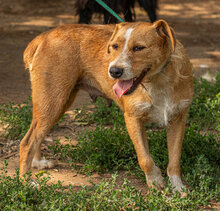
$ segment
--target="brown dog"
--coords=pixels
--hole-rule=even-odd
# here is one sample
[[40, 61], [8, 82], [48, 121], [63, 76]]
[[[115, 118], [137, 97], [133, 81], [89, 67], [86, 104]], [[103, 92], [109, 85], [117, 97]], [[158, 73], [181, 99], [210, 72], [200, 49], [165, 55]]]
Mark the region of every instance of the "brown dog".
[[180, 175], [180, 163], [182, 143], [188, 109], [193, 96], [193, 81], [191, 65], [183, 47], [175, 38], [173, 31], [165, 21], [161, 20], [152, 24], [148, 23], [123, 23], [116, 25], [65, 25], [39, 35], [29, 44], [24, 53], [25, 68], [29, 68], [32, 87], [33, 113], [33, 119], [29, 130], [23, 139], [20, 146], [20, 171], [21, 175], [30, 170], [31, 166], [40, 168], [53, 167], [53, 162], [41, 159], [40, 147], [45, 136], [50, 129], [60, 118], [72, 103], [79, 89], [84, 89], [93, 94], [100, 94], [115, 101], [124, 112], [124, 116], [128, 132], [134, 144], [140, 167], [145, 173], [148, 186], [152, 187], [154, 183], [160, 190], [165, 184], [159, 168], [155, 164], [150, 154], [145, 134], [144, 127], [145, 122], [155, 122], [167, 127], [167, 134], [169, 154], [169, 163], [167, 171], [169, 177], [175, 191], [181, 192], [183, 185]]

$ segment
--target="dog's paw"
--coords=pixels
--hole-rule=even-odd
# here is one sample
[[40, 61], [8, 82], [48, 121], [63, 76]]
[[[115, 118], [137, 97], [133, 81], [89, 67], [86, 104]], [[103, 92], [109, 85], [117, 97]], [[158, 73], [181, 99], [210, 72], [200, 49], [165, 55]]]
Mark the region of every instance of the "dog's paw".
[[180, 195], [182, 199], [183, 198], [187, 196], [187, 194], [188, 193], [184, 192], [185, 187], [183, 183], [182, 182], [181, 178], [180, 177], [176, 175], [171, 175], [173, 176], [169, 176], [169, 178], [173, 188], [173, 193], [175, 194], [177, 191]]
[[33, 168], [37, 168], [39, 170], [51, 168], [55, 167], [57, 164], [57, 162], [53, 160], [44, 160], [46, 159], [38, 160], [34, 159], [32, 162], [32, 166]]
[[162, 177], [160, 169], [156, 166], [154, 166], [154, 167], [150, 174], [146, 175], [146, 177], [147, 183], [149, 188], [154, 187], [155, 187], [159, 190], [162, 190], [166, 184], [163, 177]]

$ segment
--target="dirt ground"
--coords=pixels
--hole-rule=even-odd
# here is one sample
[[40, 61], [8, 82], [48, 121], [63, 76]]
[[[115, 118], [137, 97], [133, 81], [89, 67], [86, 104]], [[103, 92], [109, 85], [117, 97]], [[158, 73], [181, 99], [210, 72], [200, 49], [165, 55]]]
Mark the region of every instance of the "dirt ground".
[[[73, 0], [41, 0], [37, 1], [29, 0], [0, 0], [0, 95], [0, 104], [11, 102], [18, 103], [23, 103], [31, 94], [29, 75], [28, 71], [24, 69], [22, 58], [23, 52], [28, 43], [36, 36], [45, 31], [57, 26], [68, 23], [77, 23], [78, 18], [74, 15]], [[219, 0], [160, 0], [158, 13], [160, 18], [165, 20], [174, 28], [177, 37], [183, 44], [186, 48], [194, 68], [194, 73], [196, 77], [201, 76], [211, 78], [220, 70], [220, 4]], [[83, 175], [80, 175], [70, 169], [67, 164], [60, 164], [56, 169], [50, 170], [52, 177], [52, 183], [60, 180], [64, 181], [64, 184], [73, 184], [77, 186], [84, 184], [89, 184], [89, 178]], [[3, 158], [8, 158], [9, 166], [9, 174], [14, 174], [15, 168], [19, 166], [18, 146], [13, 152], [0, 157], [0, 163]], [[73, 108], [79, 107], [83, 104], [90, 105], [90, 99], [86, 93], [80, 91], [72, 107]], [[53, 139], [62, 138], [65, 136], [72, 135], [70, 131], [64, 127], [59, 127], [48, 135]], [[146, 13], [137, 6], [136, 9], [137, 21], [149, 21]], [[130, 178], [137, 187], [144, 188], [140, 181]], [[107, 173], [106, 175], [94, 175], [97, 181], [104, 177], [110, 177]], [[93, 23], [102, 23], [102, 19], [96, 16], [93, 20]], [[2, 143], [7, 140], [0, 141], [0, 148]], [[73, 132], [76, 126], [72, 125]], [[123, 175], [123, 172], [119, 174]]]

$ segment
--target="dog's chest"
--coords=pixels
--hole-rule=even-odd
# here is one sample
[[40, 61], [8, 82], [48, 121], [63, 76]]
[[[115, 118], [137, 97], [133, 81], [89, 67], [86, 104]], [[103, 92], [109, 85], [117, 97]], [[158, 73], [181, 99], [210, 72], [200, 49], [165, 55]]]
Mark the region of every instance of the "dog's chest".
[[140, 101], [138, 98], [136, 101], [133, 105], [134, 111], [136, 116], [142, 116], [146, 118], [148, 122], [151, 122], [156, 123], [160, 125], [167, 125], [170, 120], [184, 108], [188, 106], [190, 102], [188, 99], [180, 100], [179, 102], [175, 103], [173, 101], [170, 94], [171, 93], [169, 87], [160, 87], [148, 86], [146, 85], [142, 91], [142, 94], [146, 96], [145, 99], [141, 98]]
[[161, 93], [157, 93], [157, 95], [153, 95], [152, 98], [152, 103], [148, 111], [147, 112], [147, 117], [150, 122], [159, 123], [157, 124], [163, 125], [167, 125], [168, 122], [175, 113], [177, 113], [177, 105], [172, 102], [169, 95], [166, 94], [168, 93], [163, 93], [163, 92]]

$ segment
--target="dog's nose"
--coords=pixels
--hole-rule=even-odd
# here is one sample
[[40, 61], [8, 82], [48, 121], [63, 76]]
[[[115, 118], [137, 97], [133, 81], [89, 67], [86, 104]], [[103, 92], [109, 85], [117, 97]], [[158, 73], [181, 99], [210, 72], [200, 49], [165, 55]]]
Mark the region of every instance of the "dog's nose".
[[121, 68], [115, 67], [111, 67], [109, 71], [110, 75], [114, 78], [119, 78], [123, 73], [123, 69]]

